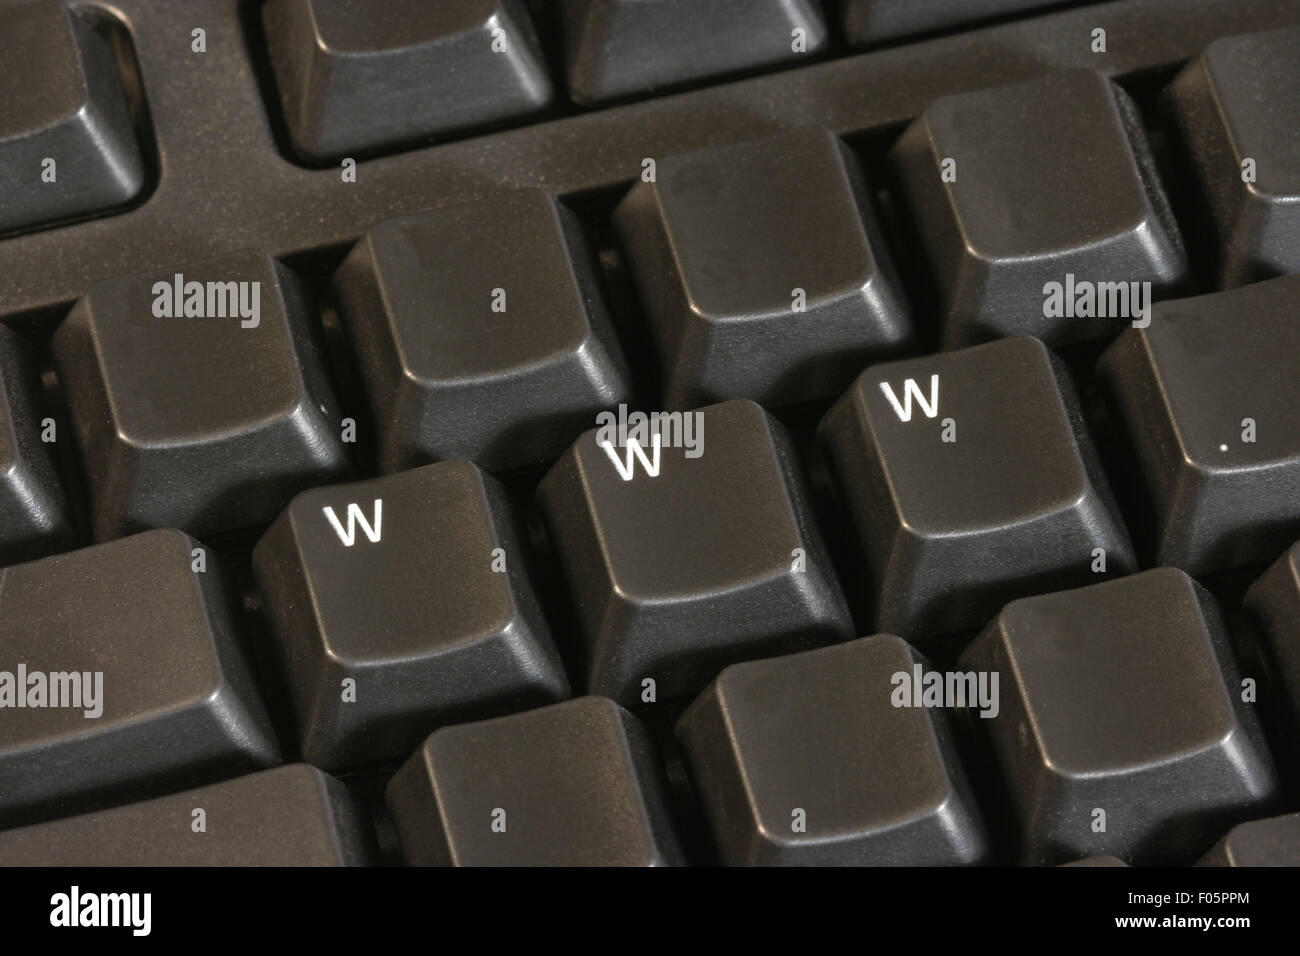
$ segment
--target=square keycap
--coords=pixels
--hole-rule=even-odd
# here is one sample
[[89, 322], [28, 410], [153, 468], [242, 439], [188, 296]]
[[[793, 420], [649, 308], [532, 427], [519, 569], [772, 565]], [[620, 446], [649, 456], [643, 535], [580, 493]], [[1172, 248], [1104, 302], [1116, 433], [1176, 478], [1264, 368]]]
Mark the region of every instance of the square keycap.
[[601, 409], [628, 399], [627, 369], [603, 304], [590, 258], [576, 216], [541, 191], [523, 190], [496, 198], [381, 222], [365, 235], [332, 280], [343, 319], [349, 329], [380, 428], [380, 461], [385, 470], [398, 470], [435, 460], [463, 457], [491, 470], [506, 470], [553, 460]]
[[583, 434], [543, 479], [537, 493], [549, 535], [572, 596], [588, 656], [588, 690], [632, 705], [652, 686], [659, 700], [696, 694], [724, 665], [745, 658], [799, 650], [853, 636], [847, 608], [811, 517], [791, 447], [782, 427], [756, 404], [738, 400], [680, 414], [653, 436], [619, 438], [611, 420], [609, 439], [602, 427]]
[[1151, 303], [1183, 284], [1187, 270], [1184, 249], [1134, 105], [1123, 91], [1101, 75], [1085, 70], [1067, 70], [1017, 85], [950, 95], [936, 101], [902, 134], [890, 158], [938, 283], [944, 346], [949, 349], [1011, 334], [1035, 335], [1054, 346], [1113, 337]]
[[368, 481], [312, 489], [297, 496], [254, 549], [253, 566], [285, 661], [305, 758], [324, 769], [339, 770], [408, 754], [435, 726], [549, 703], [568, 695], [568, 684], [527, 577], [520, 546], [503, 489], [467, 461], [442, 462]]
[[952, 743], [945, 711], [899, 705], [898, 686], [912, 682], [922, 659], [899, 637], [880, 635], [802, 653], [729, 666], [683, 715], [677, 727], [725, 864], [734, 865], [953, 865], [980, 862], [988, 847], [981, 819]]
[[100, 211], [124, 204], [139, 195], [145, 181], [144, 165], [116, 62], [107, 41], [94, 31], [75, 6], [52, 0], [27, 0], [0, 6], [0, 185], [0, 233]]
[[1221, 618], [1209, 595], [1180, 570], [1159, 568], [1101, 584], [1013, 601], [960, 656], [961, 669], [1000, 674], [1001, 700], [998, 716], [978, 722], [989, 739], [1009, 792], [1024, 859], [1035, 864], [1062, 862], [1092, 855], [1113, 855], [1132, 863], [1189, 863], [1212, 844], [1233, 820], [1253, 816], [1277, 794], [1276, 772], [1251, 705], [1243, 700], [1243, 690]]
[[754, 141], [659, 158], [653, 182], [636, 183], [613, 215], [659, 353], [667, 408], [684, 408], [741, 397], [771, 405], [829, 396], [844, 387], [868, 359], [900, 350], [911, 340], [910, 316], [870, 204], [869, 191], [856, 160], [844, 142], [822, 129], [799, 129]]
[[680, 854], [666, 810], [662, 778], [650, 740], [636, 718], [606, 698], [584, 697], [529, 712], [436, 730], [390, 782], [386, 795], [407, 862], [413, 865], [500, 866], [662, 866], [678, 862]]
[[297, 491], [336, 478], [349, 470], [341, 442], [341, 421], [298, 281], [285, 267], [264, 254], [246, 251], [166, 271], [104, 280], [93, 285], [54, 334], [53, 349], [89, 478], [95, 536], [103, 540], [148, 527], [178, 527], [196, 534], [232, 531], [269, 522]]

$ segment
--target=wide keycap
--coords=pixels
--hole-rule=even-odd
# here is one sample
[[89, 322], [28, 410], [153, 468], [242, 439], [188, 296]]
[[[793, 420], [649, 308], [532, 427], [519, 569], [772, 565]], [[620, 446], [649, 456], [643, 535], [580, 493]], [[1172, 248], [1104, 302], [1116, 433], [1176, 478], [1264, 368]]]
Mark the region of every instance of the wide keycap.
[[278, 746], [236, 640], [236, 628], [211, 555], [182, 532], [161, 530], [0, 570], [0, 781], [0, 826], [63, 814], [130, 792], [134, 796], [197, 783], [278, 763]]
[[343, 784], [307, 764], [294, 764], [138, 803], [0, 833], [0, 866], [131, 867], [179, 866], [232, 867], [270, 866], [285, 867], [364, 865], [372, 856], [370, 825]]

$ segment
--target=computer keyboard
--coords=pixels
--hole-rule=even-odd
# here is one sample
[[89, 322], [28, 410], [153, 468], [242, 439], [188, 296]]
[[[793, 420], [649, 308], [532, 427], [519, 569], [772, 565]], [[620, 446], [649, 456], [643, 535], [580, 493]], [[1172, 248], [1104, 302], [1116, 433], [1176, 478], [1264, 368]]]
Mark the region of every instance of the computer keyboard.
[[1300, 866], [1300, 34], [1300, 0], [446, 0], [0, 0], [0, 866], [980, 866]]

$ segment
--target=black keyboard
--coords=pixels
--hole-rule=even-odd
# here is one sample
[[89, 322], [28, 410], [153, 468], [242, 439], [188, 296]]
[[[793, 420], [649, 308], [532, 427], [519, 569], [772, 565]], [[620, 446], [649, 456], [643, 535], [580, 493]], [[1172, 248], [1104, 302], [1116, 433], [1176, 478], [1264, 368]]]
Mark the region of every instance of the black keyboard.
[[103, 0], [0, 0], [0, 866], [1300, 865], [1300, 13], [1300, 0], [1134, 0], [1098, 4], [1011, 0]]

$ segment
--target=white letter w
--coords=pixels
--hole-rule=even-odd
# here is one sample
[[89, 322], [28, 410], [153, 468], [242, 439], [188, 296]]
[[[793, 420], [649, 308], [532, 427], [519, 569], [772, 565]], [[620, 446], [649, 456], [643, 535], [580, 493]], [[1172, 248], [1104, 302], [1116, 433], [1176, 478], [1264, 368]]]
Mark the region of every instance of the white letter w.
[[880, 382], [880, 388], [901, 421], [907, 422], [911, 420], [913, 397], [917, 401], [927, 418], [934, 418], [937, 414], [939, 379], [938, 374], [932, 374], [930, 381], [930, 396], [928, 402], [914, 379], [910, 378], [906, 379], [904, 385], [904, 398], [901, 404], [888, 383]]
[[323, 512], [345, 547], [352, 547], [356, 540], [356, 527], [358, 523], [371, 543], [378, 543], [381, 539], [382, 507], [382, 499], [375, 499], [373, 525], [369, 522], [357, 503], [349, 503], [347, 513], [347, 526], [345, 530], [332, 507], [324, 507]]
[[635, 473], [635, 460], [639, 458], [649, 477], [657, 477], [660, 471], [661, 457], [661, 436], [656, 431], [652, 436], [653, 460], [648, 457], [639, 442], [631, 438], [624, 445], [624, 458], [620, 459], [612, 443], [605, 441], [597, 441], [614, 465], [621, 478], [625, 481], [631, 481]]

